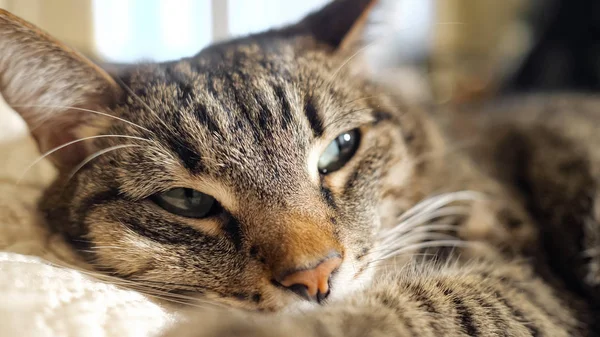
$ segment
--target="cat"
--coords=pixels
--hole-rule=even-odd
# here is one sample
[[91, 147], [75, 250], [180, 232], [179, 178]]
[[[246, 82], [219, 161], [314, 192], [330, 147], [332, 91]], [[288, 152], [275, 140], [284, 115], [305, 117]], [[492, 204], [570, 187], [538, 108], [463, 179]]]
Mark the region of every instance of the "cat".
[[598, 333], [594, 320], [598, 303], [600, 210], [597, 184], [600, 180], [597, 131], [599, 98], [577, 95], [519, 98], [485, 107], [429, 108], [404, 104], [394, 90], [378, 84], [361, 56], [370, 14], [379, 5], [373, 0], [337, 0], [290, 26], [213, 45], [192, 57], [172, 62], [136, 65], [112, 75], [30, 24], [5, 11], [0, 11], [0, 93], [27, 123], [41, 151], [60, 171], [38, 206], [52, 230], [58, 232], [95, 269], [151, 294], [178, 302], [199, 298], [194, 304], [204, 307], [165, 335], [174, 336], [589, 336]]

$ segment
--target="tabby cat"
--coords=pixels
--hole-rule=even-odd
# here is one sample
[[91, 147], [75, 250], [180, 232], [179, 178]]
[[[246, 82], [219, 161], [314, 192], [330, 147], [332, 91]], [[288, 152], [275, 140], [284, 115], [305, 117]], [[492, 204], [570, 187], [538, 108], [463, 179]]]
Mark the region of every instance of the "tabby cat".
[[196, 298], [203, 309], [167, 335], [178, 336], [589, 336], [598, 333], [594, 323], [600, 292], [600, 193], [600, 131], [600, 99], [581, 96], [519, 98], [494, 105], [492, 109], [476, 106], [444, 111], [407, 106], [393, 90], [379, 85], [362, 56], [374, 0], [337, 0], [291, 26], [207, 47], [196, 56], [173, 62], [132, 66], [115, 75], [108, 73], [29, 24], [7, 12], [0, 10], [0, 90], [6, 101], [25, 119], [41, 150], [55, 163], [60, 173], [39, 204], [50, 228], [60, 233], [95, 268], [154, 294], [180, 301]]

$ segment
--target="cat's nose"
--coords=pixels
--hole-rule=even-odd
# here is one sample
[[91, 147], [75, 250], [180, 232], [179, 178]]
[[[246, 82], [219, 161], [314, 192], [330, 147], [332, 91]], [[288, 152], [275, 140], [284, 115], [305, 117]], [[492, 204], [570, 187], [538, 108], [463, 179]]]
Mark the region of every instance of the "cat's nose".
[[281, 285], [310, 301], [314, 301], [319, 303], [325, 299], [330, 293], [329, 283], [332, 273], [340, 267], [342, 260], [340, 254], [334, 253], [314, 264], [314, 267], [306, 269], [299, 269], [288, 272], [278, 281]]

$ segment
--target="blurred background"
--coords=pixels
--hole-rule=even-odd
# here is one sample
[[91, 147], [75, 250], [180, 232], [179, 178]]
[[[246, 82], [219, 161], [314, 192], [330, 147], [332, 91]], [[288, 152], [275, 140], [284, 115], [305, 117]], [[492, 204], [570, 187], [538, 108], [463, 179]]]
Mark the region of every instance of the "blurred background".
[[[369, 57], [386, 68], [386, 80], [400, 85], [408, 99], [442, 102], [463, 102], [481, 99], [508, 92], [567, 90], [598, 91], [600, 83], [600, 0], [380, 0], [384, 2], [397, 1], [399, 10], [390, 12], [380, 11], [375, 21], [391, 23], [393, 33], [384, 48], [368, 50]], [[240, 36], [293, 22], [325, 4], [330, 0], [306, 0], [298, 1], [276, 0], [0, 0], [0, 6], [38, 25], [59, 39], [99, 62], [124, 63], [153, 60], [164, 61], [192, 55], [208, 44], [234, 36]]]

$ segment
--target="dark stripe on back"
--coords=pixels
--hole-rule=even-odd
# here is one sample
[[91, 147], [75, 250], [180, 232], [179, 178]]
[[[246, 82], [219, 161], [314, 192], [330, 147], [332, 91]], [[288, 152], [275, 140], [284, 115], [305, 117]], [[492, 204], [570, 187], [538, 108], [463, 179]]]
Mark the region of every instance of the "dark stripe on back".
[[[418, 307], [429, 314], [437, 315], [441, 314], [431, 299], [432, 295], [427, 291], [419, 284], [409, 284], [406, 286], [410, 289], [409, 295], [411, 299], [417, 303]], [[429, 322], [432, 329], [437, 332], [443, 332], [443, 329], [440, 323], [434, 319], [430, 319]]]
[[479, 336], [479, 332], [475, 324], [473, 318], [473, 314], [469, 310], [462, 300], [457, 295], [453, 294], [453, 291], [449, 289], [444, 289], [444, 295], [451, 297], [451, 300], [457, 312], [460, 323], [461, 326], [468, 336]]
[[314, 137], [318, 138], [322, 136], [324, 131], [324, 125], [322, 120], [318, 113], [315, 100], [310, 96], [306, 96], [304, 103], [304, 110], [310, 126], [313, 132]]
[[498, 307], [498, 303], [487, 301], [478, 291], [476, 301], [479, 304], [480, 308], [484, 309], [487, 311], [485, 314], [486, 319], [491, 320], [493, 325], [497, 332], [495, 335], [509, 337], [508, 332], [510, 325], [501, 311]]
[[[504, 276], [500, 276], [485, 274], [485, 278], [493, 278], [497, 279], [500, 284], [510, 287], [518, 291], [521, 295], [525, 296], [530, 303], [539, 311], [548, 318], [554, 321], [557, 319], [554, 313], [550, 312], [548, 308], [539, 301], [540, 297], [533, 291], [529, 288], [525, 282], [523, 282], [505, 277]], [[528, 281], [532, 280], [530, 278]]]
[[495, 290], [493, 294], [496, 299], [510, 311], [511, 317], [520, 323], [527, 328], [530, 333], [533, 337], [537, 337], [540, 336], [540, 333], [536, 326], [534, 326], [531, 320], [527, 319], [523, 313], [518, 309], [513, 306], [498, 290]]
[[386, 307], [392, 310], [399, 317], [399, 321], [402, 322], [408, 331], [410, 336], [419, 336], [415, 331], [415, 327], [412, 321], [411, 317], [407, 316], [404, 310], [404, 304], [400, 303], [398, 299], [385, 293], [381, 295], [381, 303]]

